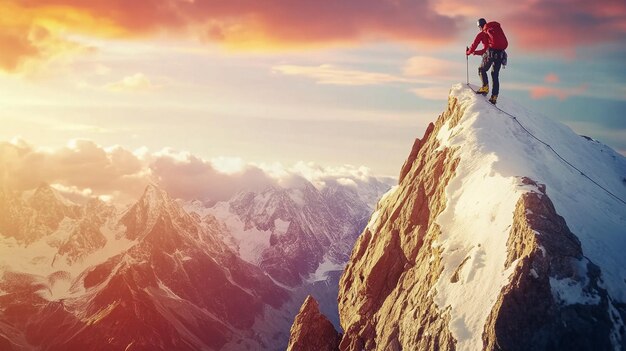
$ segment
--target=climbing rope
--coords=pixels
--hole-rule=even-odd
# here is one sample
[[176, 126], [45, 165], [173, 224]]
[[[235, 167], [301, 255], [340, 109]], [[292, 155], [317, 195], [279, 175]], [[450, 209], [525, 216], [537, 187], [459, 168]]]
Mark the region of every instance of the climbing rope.
[[[494, 108], [508, 116], [514, 120], [526, 133], [539, 142], [544, 145], [548, 148], [561, 160], [566, 164], [574, 169], [580, 173], [580, 175], [584, 177], [603, 190], [617, 200], [625, 205], [626, 205], [626, 201], [616, 195], [610, 191], [588, 176], [582, 171], [560, 155], [552, 146], [540, 139], [531, 132], [525, 127], [520, 122], [517, 117], [501, 109], [497, 106], [493, 105]], [[476, 93], [476, 90], [473, 89], [469, 83], [467, 85], [470, 89]]]

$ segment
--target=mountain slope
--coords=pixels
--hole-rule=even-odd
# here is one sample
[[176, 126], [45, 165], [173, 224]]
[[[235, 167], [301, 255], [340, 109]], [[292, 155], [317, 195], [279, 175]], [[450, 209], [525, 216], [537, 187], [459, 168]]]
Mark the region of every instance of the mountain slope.
[[[89, 230], [84, 231], [85, 219], [73, 222], [66, 217], [59, 219], [72, 229], [63, 234], [69, 239], [56, 251], [49, 237], [62, 237], [60, 230], [28, 245], [3, 248], [6, 255], [0, 270], [0, 341], [17, 350], [44, 348], [51, 350], [96, 350], [100, 349], [163, 350], [272, 349], [273, 334], [257, 335], [252, 328], [257, 323], [263, 324], [266, 311], [280, 308], [288, 298], [287, 292], [278, 286], [257, 267], [242, 260], [226, 245], [219, 240], [220, 233], [202, 224], [199, 219], [187, 213], [162, 190], [151, 184], [139, 200], [119, 217], [114, 216], [108, 220], [117, 222], [115, 234], [111, 235], [101, 225], [109, 212], [96, 210], [103, 205], [88, 203], [80, 212], [93, 221]], [[104, 246], [94, 250], [88, 234], [94, 230], [106, 232]], [[22, 265], [8, 260], [16, 253], [17, 247], [36, 258], [35, 264], [26, 260]], [[11, 228], [0, 228], [3, 235]], [[64, 251], [67, 243], [74, 250]], [[118, 250], [106, 250], [112, 244]], [[76, 256], [83, 249], [89, 253]], [[83, 235], [84, 240], [75, 239], [77, 235]], [[78, 260], [68, 259], [73, 257], [86, 257]], [[87, 215], [94, 212], [102, 216]], [[6, 237], [6, 243], [13, 245]]]
[[[497, 110], [465, 86], [457, 85], [451, 91], [447, 109], [415, 144], [401, 171], [399, 184], [382, 198], [366, 229], [358, 239], [340, 283], [339, 305], [341, 325], [345, 331], [340, 350], [481, 350], [587, 350], [625, 350], [626, 288], [626, 206], [583, 177], [525, 131], [511, 118]], [[548, 142], [557, 152], [607, 189], [621, 198], [626, 198], [626, 159], [601, 143], [577, 135], [568, 128], [504, 98], [498, 106], [516, 116], [518, 121], [538, 138]]]
[[331, 269], [340, 270], [347, 260], [354, 241], [366, 223], [366, 219], [371, 212], [371, 207], [360, 198], [356, 190], [331, 184], [320, 191], [304, 179], [299, 186], [286, 188], [278, 187], [271, 187], [259, 192], [241, 192], [228, 202], [219, 203], [208, 211], [227, 223], [233, 236], [233, 241], [241, 256], [249, 262], [260, 266], [274, 279], [282, 284], [292, 287], [299, 286], [313, 273], [313, 279], [325, 280], [324, 272], [317, 272], [320, 267], [326, 265]]
[[348, 259], [356, 239], [365, 226], [374, 206], [372, 199], [388, 190], [389, 184], [372, 177], [361, 179], [338, 181], [329, 177], [316, 187], [304, 177], [283, 186], [273, 186], [257, 191], [242, 191], [226, 202], [221, 202], [210, 208], [206, 208], [198, 201], [185, 204], [188, 211], [197, 213], [201, 216], [211, 214], [204, 219], [214, 216], [225, 223], [227, 229], [222, 240], [230, 245], [244, 260], [258, 266], [278, 283], [290, 291], [290, 302], [281, 308], [287, 321], [284, 330], [288, 329], [302, 302], [310, 294], [319, 302], [320, 309], [338, 329], [339, 317], [336, 301], [340, 274]]

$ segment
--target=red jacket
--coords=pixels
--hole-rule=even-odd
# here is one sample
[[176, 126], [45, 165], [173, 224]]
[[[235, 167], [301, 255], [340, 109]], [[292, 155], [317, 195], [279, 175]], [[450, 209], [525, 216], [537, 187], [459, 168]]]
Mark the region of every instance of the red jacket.
[[[473, 53], [476, 55], [481, 55], [489, 48], [500, 50], [505, 50], [508, 46], [508, 41], [499, 23], [494, 21], [492, 22], [486, 23], [481, 32], [479, 32], [474, 41], [467, 52], [468, 56]], [[479, 50], [475, 50], [480, 43], [482, 43], [484, 47]]]

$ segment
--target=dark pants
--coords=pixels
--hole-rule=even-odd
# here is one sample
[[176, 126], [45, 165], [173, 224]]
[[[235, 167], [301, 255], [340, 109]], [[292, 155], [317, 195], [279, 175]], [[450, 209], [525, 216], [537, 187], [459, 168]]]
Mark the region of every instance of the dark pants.
[[502, 50], [488, 49], [483, 55], [481, 64], [478, 69], [479, 75], [482, 81], [483, 86], [489, 85], [489, 81], [486, 72], [491, 68], [491, 73], [493, 84], [492, 95], [499, 95], [499, 73], [502, 63], [504, 51]]

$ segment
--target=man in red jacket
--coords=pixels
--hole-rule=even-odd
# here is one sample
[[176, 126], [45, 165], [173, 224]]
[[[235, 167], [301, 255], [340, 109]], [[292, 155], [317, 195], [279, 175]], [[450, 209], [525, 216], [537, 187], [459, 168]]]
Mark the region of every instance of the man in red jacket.
[[[482, 62], [478, 69], [479, 75], [482, 81], [482, 87], [478, 89], [477, 93], [485, 95], [489, 92], [489, 82], [486, 72], [492, 67], [491, 74], [493, 81], [493, 88], [492, 95], [489, 101], [495, 105], [499, 92], [499, 72], [504, 60], [506, 62], [506, 54], [505, 50], [508, 46], [508, 41], [499, 23], [494, 21], [489, 23], [483, 18], [478, 19], [479, 32], [471, 46], [466, 50], [466, 55], [482, 55]], [[484, 47], [478, 51], [476, 49], [480, 42]]]

